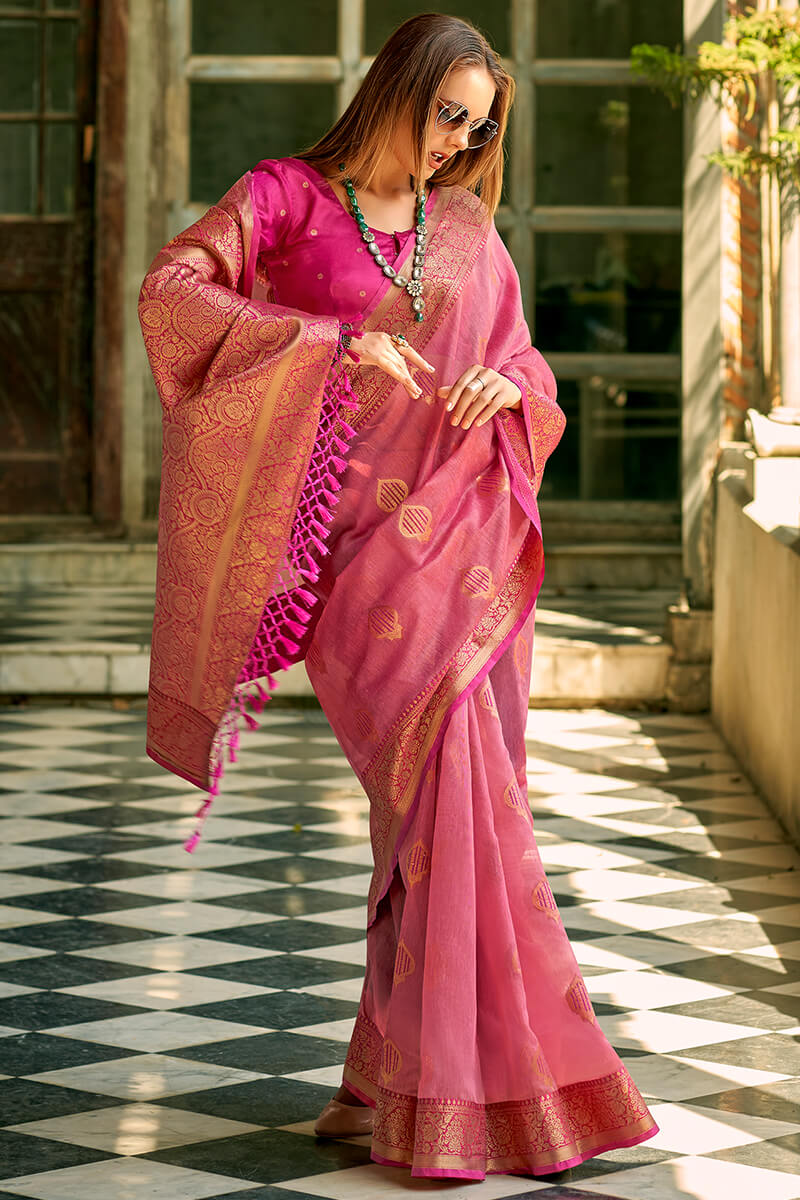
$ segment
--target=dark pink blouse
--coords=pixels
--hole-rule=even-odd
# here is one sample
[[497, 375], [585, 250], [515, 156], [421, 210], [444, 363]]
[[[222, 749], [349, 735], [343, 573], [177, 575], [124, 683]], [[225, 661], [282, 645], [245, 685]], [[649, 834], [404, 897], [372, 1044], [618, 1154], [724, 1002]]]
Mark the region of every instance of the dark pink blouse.
[[[352, 214], [346, 210], [326, 178], [308, 163], [292, 158], [262, 160], [253, 171], [253, 195], [260, 231], [258, 274], [269, 278], [276, 303], [310, 313], [337, 317], [341, 321], [358, 323], [393, 285], [370, 256]], [[384, 257], [394, 267], [404, 255], [414, 229], [393, 232], [373, 231]], [[429, 215], [435, 200], [435, 189], [430, 187], [425, 212]]]

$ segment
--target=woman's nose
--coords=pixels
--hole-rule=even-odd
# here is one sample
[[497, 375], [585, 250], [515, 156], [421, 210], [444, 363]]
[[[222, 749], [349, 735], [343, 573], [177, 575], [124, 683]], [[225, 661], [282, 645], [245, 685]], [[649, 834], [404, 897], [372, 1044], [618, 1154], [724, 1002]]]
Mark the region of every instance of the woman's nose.
[[463, 150], [467, 148], [469, 136], [469, 128], [465, 122], [457, 131], [454, 131], [448, 139], [448, 143], [458, 150]]

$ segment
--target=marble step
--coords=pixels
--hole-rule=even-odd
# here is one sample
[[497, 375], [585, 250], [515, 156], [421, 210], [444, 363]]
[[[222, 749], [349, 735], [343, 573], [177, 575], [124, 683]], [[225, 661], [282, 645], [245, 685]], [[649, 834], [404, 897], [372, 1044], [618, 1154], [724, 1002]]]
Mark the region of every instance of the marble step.
[[[7, 588], [0, 592], [0, 696], [143, 696], [147, 691], [152, 595], [151, 585]], [[536, 705], [650, 702], [664, 700], [672, 649], [664, 634], [667, 606], [676, 600], [675, 589], [556, 589], [543, 587], [538, 603], [531, 702]], [[314, 696], [302, 663], [282, 675], [280, 695], [289, 699]]]
[[[156, 568], [156, 546], [154, 540], [86, 541], [61, 541], [0, 544], [0, 579], [5, 587], [79, 586], [90, 585], [119, 587], [154, 585]], [[544, 542], [548, 586], [556, 588], [678, 588], [681, 580], [681, 548], [678, 542], [637, 540], [569, 541], [560, 539]]]

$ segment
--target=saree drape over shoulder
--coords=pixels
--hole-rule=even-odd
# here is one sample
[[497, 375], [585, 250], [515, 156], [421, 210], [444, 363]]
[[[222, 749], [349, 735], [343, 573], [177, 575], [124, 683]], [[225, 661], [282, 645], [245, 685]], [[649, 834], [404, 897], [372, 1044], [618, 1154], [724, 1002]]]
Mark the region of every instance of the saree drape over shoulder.
[[[240, 723], [254, 725], [280, 670], [303, 658], [317, 696], [368, 797], [375, 868], [368, 896], [367, 975], [344, 1070], [346, 1086], [375, 1108], [373, 1159], [410, 1167], [415, 1175], [483, 1178], [487, 1172], [545, 1173], [653, 1135], [658, 1129], [627, 1071], [600, 1029], [539, 859], [527, 797], [525, 736], [536, 599], [545, 570], [537, 498], [545, 463], [565, 427], [551, 370], [530, 341], [515, 268], [483, 204], [463, 188], [433, 189], [428, 201], [424, 323], [414, 323], [408, 296], [377, 271], [351, 218], [323, 177], [300, 160], [266, 160], [157, 256], [141, 290], [141, 322], [165, 417], [158, 573], [148, 713], [148, 754], [212, 796], [218, 789], [225, 755], [235, 755]], [[404, 335], [437, 368], [435, 377], [416, 376], [426, 395], [415, 401], [386, 373], [342, 359], [342, 322]], [[522, 389], [522, 411], [505, 410], [485, 425], [454, 429], [436, 392], [474, 362], [492, 367]], [[412, 259], [413, 230], [377, 234], [382, 252], [398, 272]]]

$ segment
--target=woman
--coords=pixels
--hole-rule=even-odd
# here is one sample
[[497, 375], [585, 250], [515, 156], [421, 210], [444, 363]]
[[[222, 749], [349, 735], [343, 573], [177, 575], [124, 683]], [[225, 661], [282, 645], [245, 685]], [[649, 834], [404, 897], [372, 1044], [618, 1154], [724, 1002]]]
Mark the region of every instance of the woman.
[[481, 1178], [491, 1172], [548, 1175], [600, 1152], [650, 1138], [657, 1128], [626, 1070], [600, 1031], [539, 859], [526, 794], [525, 735], [535, 604], [544, 569], [536, 498], [545, 461], [564, 430], [552, 372], [530, 342], [515, 269], [491, 219], [501, 192], [504, 134], [514, 86], [483, 37], [465, 21], [430, 13], [405, 22], [383, 47], [346, 113], [315, 146], [294, 158], [261, 162], [197, 223], [170, 242], [153, 263], [142, 289], [140, 319], [164, 409], [164, 455], [147, 748], [154, 759], [209, 792], [202, 814], [218, 789], [224, 754], [235, 755], [240, 718], [251, 727], [277, 671], [304, 657], [316, 694], [370, 799], [375, 868], [369, 894], [366, 979], [340, 1089], [316, 1123], [321, 1137], [372, 1131], [374, 1161], [412, 1167], [412, 1175]]

